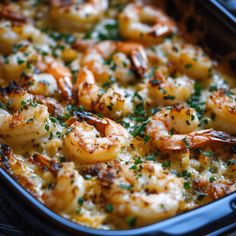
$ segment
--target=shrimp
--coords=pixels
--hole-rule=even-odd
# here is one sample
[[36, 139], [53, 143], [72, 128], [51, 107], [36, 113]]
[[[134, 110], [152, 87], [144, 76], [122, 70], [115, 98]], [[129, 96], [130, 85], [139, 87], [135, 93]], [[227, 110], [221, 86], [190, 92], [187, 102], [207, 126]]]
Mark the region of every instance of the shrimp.
[[71, 100], [72, 98], [72, 75], [70, 71], [64, 66], [53, 59], [49, 61], [49, 63], [47, 62], [48, 67], [46, 70], [47, 73], [53, 76], [56, 80], [59, 88], [62, 94], [62, 97], [67, 100]]
[[120, 152], [122, 148], [126, 147], [129, 142], [129, 136], [126, 130], [122, 126], [111, 120], [107, 118], [100, 118], [89, 115], [85, 113], [76, 113], [81, 118], [82, 122], [75, 121], [69, 128], [71, 132], [67, 133], [64, 138], [64, 150], [65, 156], [69, 159], [73, 160], [76, 164], [85, 163], [91, 163], [104, 162], [112, 160], [116, 158]]
[[142, 45], [137, 43], [127, 42], [118, 42], [106, 41], [96, 45], [95, 47], [89, 48], [86, 50], [82, 59], [82, 65], [93, 72], [97, 81], [100, 82], [105, 82], [112, 76], [121, 82], [126, 84], [130, 82], [136, 78], [132, 72], [134, 70], [138, 75], [142, 77], [147, 72], [148, 66], [148, 62], [146, 54], [144, 49]]
[[150, 80], [149, 80], [147, 88], [148, 88], [148, 93], [151, 99], [151, 102], [156, 105], [172, 105], [178, 103], [182, 103], [186, 101], [194, 92], [194, 81], [185, 76], [178, 77], [174, 79], [168, 76], [165, 77], [164, 72], [163, 74], [161, 70], [157, 70], [152, 79]]
[[83, 197], [83, 196], [85, 192], [84, 180], [82, 176], [75, 170], [74, 163], [70, 162], [66, 163], [63, 163], [57, 175], [56, 180], [55, 187], [54, 185], [53, 189], [48, 190], [44, 193], [42, 197], [47, 207], [59, 213], [69, 213], [75, 211], [78, 207], [78, 198]]
[[49, 13], [50, 17], [51, 24], [55, 27], [59, 28], [59, 29], [64, 31], [81, 32], [85, 32], [92, 28], [95, 23], [100, 19], [101, 19], [108, 6], [108, 0], [90, 0], [85, 3], [79, 3], [74, 0], [69, 1], [55, 0], [51, 0], [51, 9]]
[[1, 88], [0, 93], [0, 98], [4, 105], [12, 111], [6, 110], [1, 109], [0, 122], [0, 129], [1, 137], [4, 141], [10, 145], [19, 146], [26, 144], [33, 144], [38, 142], [49, 135], [49, 133], [55, 128], [49, 118], [48, 110], [46, 106], [38, 104], [33, 101], [33, 97], [17, 87], [13, 82], [7, 88]]
[[207, 112], [211, 118], [212, 119], [209, 119], [208, 125], [215, 128], [216, 129], [222, 130], [228, 133], [234, 134], [235, 136], [236, 132], [236, 96], [233, 94], [226, 91], [227, 90], [220, 89], [212, 94], [207, 100], [206, 103], [206, 108]]
[[0, 57], [0, 77], [10, 81], [14, 80], [19, 82], [23, 86], [28, 88], [29, 92], [36, 95], [51, 96], [57, 94], [59, 89], [61, 92], [62, 98], [69, 101], [72, 97], [72, 74], [63, 64], [49, 56], [43, 57], [30, 45], [26, 42], [22, 42], [16, 46], [18, 46], [18, 50], [15, 54], [4, 57], [5, 56]]
[[147, 134], [151, 136], [152, 141], [157, 148], [163, 151], [185, 150], [187, 148], [198, 148], [202, 146], [216, 142], [220, 143], [235, 144], [236, 138], [229, 135], [225, 133], [211, 129], [196, 131], [200, 123], [195, 110], [186, 106], [177, 104], [170, 109], [164, 109], [156, 113], [148, 125], [146, 130]]
[[119, 16], [119, 24], [120, 32], [123, 37], [128, 39], [150, 44], [156, 44], [161, 42], [167, 36], [176, 32], [176, 27], [174, 22], [161, 10], [153, 6], [141, 4], [134, 3], [132, 4], [128, 4]]
[[[137, 179], [137, 173], [131, 169], [132, 163], [127, 165], [121, 164], [116, 166], [115, 173], [113, 173], [113, 181], [104, 191], [104, 196], [106, 197], [106, 201], [113, 205], [113, 214], [120, 217], [132, 217], [136, 222], [135, 226], [140, 226], [149, 224], [170, 216], [175, 215], [179, 208], [181, 202], [184, 198], [184, 192], [182, 179], [170, 174], [166, 174], [159, 163], [146, 163], [144, 162], [138, 165], [139, 170], [138, 172], [140, 177]], [[110, 176], [108, 168], [108, 176]]]
[[0, 58], [0, 77], [4, 79], [4, 80], [8, 82], [13, 80], [18, 81], [20, 78], [23, 72], [27, 70], [27, 66], [29, 66], [29, 65], [33, 68], [38, 60], [40, 60], [40, 56], [38, 54], [34, 49], [28, 42], [22, 41], [21, 43], [14, 45], [17, 50], [17, 52], [14, 48], [14, 54], [12, 54], [7, 56], [1, 55]]
[[38, 180], [38, 178], [31, 178], [36, 176], [33, 169], [31, 169], [29, 165], [24, 162], [20, 157], [14, 154], [12, 150], [8, 145], [4, 144], [0, 144], [0, 166], [5, 169], [8, 173], [13, 174], [14, 172], [14, 176], [16, 180], [20, 182], [23, 187], [24, 187], [34, 195], [34, 196], [39, 197], [38, 194], [38, 188], [39, 188], [41, 184]]
[[131, 96], [126, 96], [128, 92], [123, 89], [114, 86], [110, 88], [104, 93], [100, 92], [102, 88], [96, 83], [93, 73], [86, 69], [82, 68], [78, 74], [78, 78], [76, 84], [78, 100], [78, 105], [82, 105], [86, 109], [90, 111], [94, 111], [99, 112], [112, 118], [116, 118], [127, 115], [132, 112], [133, 108], [132, 102], [131, 100]]
[[174, 65], [176, 67], [182, 71], [184, 73], [190, 77], [194, 79], [198, 79], [201, 80], [209, 77], [211, 69], [213, 65], [212, 61], [210, 59], [204, 52], [200, 47], [195, 46], [188, 44], [179, 44], [181, 45], [176, 44], [169, 49], [168, 56], [170, 60]]
[[23, 40], [27, 40], [38, 46], [40, 45], [45, 47], [45, 45], [55, 45], [55, 43], [52, 39], [29, 23], [27, 22], [27, 18], [20, 13], [14, 9], [13, 9], [11, 5], [0, 5], [0, 52], [4, 54], [8, 54], [8, 55], [13, 52], [13, 46], [17, 44]]

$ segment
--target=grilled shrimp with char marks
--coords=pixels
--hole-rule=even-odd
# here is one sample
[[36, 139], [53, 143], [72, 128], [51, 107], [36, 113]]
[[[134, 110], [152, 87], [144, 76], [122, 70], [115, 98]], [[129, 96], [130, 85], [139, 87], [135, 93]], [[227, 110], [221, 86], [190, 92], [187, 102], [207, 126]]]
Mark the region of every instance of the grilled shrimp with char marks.
[[51, 22], [52, 25], [60, 29], [60, 30], [76, 32], [85, 32], [93, 27], [94, 24], [102, 17], [108, 6], [108, 0], [90, 0], [85, 3], [79, 3], [75, 0], [66, 1], [60, 0], [51, 0], [51, 8], [49, 13]]
[[155, 146], [159, 149], [163, 151], [185, 150], [187, 148], [196, 148], [216, 142], [220, 143], [235, 144], [236, 138], [229, 135], [220, 131], [216, 131], [212, 129], [203, 130], [197, 131], [199, 124], [199, 120], [196, 111], [192, 108], [182, 105], [176, 105], [169, 109], [165, 108], [158, 112], [154, 116], [150, 122], [147, 126], [147, 134], [149, 134]]
[[123, 37], [128, 39], [150, 44], [157, 44], [163, 41], [164, 37], [176, 32], [176, 28], [175, 24], [162, 10], [150, 5], [139, 4], [137, 3], [131, 3], [133, 4], [128, 4], [119, 16], [119, 24], [120, 32]]
[[67, 158], [73, 160], [76, 164], [85, 163], [91, 163], [104, 162], [112, 160], [116, 158], [120, 152], [122, 148], [126, 147], [129, 143], [129, 135], [127, 131], [120, 125], [113, 121], [107, 118], [99, 118], [85, 113], [81, 113], [77, 113], [81, 120], [80, 122], [76, 121], [70, 126], [70, 132], [64, 136], [64, 152]]

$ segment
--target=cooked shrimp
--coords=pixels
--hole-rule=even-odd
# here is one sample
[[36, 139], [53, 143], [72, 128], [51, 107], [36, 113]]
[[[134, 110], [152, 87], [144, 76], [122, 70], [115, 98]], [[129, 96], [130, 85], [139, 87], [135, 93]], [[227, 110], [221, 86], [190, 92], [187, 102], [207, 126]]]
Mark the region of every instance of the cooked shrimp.
[[104, 162], [112, 160], [116, 158], [123, 147], [124, 148], [129, 142], [129, 136], [126, 130], [122, 126], [111, 120], [107, 118], [100, 118], [85, 114], [81, 113], [77, 113], [81, 118], [82, 122], [75, 121], [70, 127], [71, 132], [65, 135], [64, 142], [64, 152], [67, 158], [72, 160], [76, 163], [91, 163]]
[[147, 72], [148, 66], [148, 62], [145, 51], [142, 45], [137, 43], [125, 42], [118, 42], [106, 41], [96, 45], [95, 47], [90, 48], [86, 50], [82, 59], [82, 66], [86, 67], [94, 73], [95, 77], [98, 82], [105, 82], [112, 76], [121, 82], [126, 83], [126, 84], [135, 79], [135, 77], [131, 70], [133, 70], [138, 73], [141, 77]]
[[22, 104], [23, 106], [26, 102], [27, 101], [32, 101], [33, 103], [33, 96], [24, 90], [15, 82], [10, 82], [8, 86], [0, 88], [0, 101], [6, 106], [6, 110], [8, 108], [9, 110], [16, 111], [22, 108]]
[[169, 53], [168, 53], [170, 61], [179, 69], [183, 71], [186, 75], [195, 79], [205, 79], [209, 77], [212, 66], [213, 65], [211, 60], [210, 59], [204, 52], [200, 47], [194, 46], [187, 44], [179, 44], [181, 45], [176, 44], [170, 48]]
[[[22, 42], [17, 45], [18, 50], [13, 54], [6, 57], [0, 55], [0, 77], [4, 79], [6, 83], [13, 80], [19, 82], [23, 86], [28, 88], [29, 92], [33, 94], [47, 96], [53, 96], [58, 91], [58, 87], [57, 82], [53, 76], [45, 73], [39, 74], [39, 69], [38, 71], [37, 65], [42, 59], [41, 55], [38, 54], [31, 45], [27, 42]], [[37, 73], [34, 73], [36, 69]]]
[[51, 24], [56, 27], [64, 31], [81, 32], [87, 31], [100, 19], [101, 19], [108, 6], [108, 0], [90, 0], [85, 3], [81, 3], [77, 1], [73, 0], [68, 1], [56, 0], [51, 0], [51, 8], [50, 13]]
[[62, 97], [67, 100], [71, 100], [72, 98], [72, 75], [70, 71], [64, 66], [53, 59], [47, 62], [48, 68], [46, 68], [46, 72], [47, 72], [55, 78], [57, 82], [59, 88], [62, 94]]
[[14, 87], [14, 84], [0, 90], [1, 100], [6, 107], [13, 111], [12, 114], [8, 111], [1, 111], [0, 128], [1, 138], [7, 143], [14, 146], [18, 145], [31, 144], [36, 143], [43, 138], [47, 137], [54, 127], [49, 118], [49, 114], [46, 106], [35, 103], [30, 95], [21, 90]]
[[76, 171], [73, 162], [68, 162], [70, 163], [63, 163], [61, 168], [60, 169], [56, 178], [56, 182], [55, 185], [52, 190], [48, 190], [42, 195], [43, 200], [48, 207], [53, 210], [60, 213], [69, 213], [75, 211], [78, 207], [78, 198], [83, 196], [85, 192], [84, 181], [83, 177]]
[[[72, 82], [71, 84], [72, 77], [71, 72], [60, 62], [48, 56], [47, 57], [43, 57], [30, 45], [26, 42], [22, 42], [18, 45], [19, 49], [15, 54], [4, 57], [5, 56], [0, 57], [0, 77], [6, 79], [6, 81], [10, 81], [14, 80], [18, 82], [22, 85], [29, 88], [28, 89], [30, 93], [37, 95], [52, 96], [58, 93], [58, 87], [61, 92], [62, 97], [67, 100], [70, 100], [72, 97]], [[37, 71], [37, 73], [34, 72]]]
[[163, 151], [168, 150], [183, 150], [187, 148], [198, 148], [205, 145], [216, 142], [222, 143], [235, 144], [236, 138], [219, 131], [216, 131], [212, 129], [196, 131], [199, 125], [199, 120], [196, 111], [192, 108], [186, 106], [180, 105], [176, 105], [170, 109], [164, 109], [155, 115], [147, 126], [147, 132], [151, 137], [154, 144], [157, 148]]
[[54, 45], [54, 44], [53, 40], [29, 23], [27, 22], [27, 18], [21, 14], [19, 8], [17, 12], [16, 9], [14, 9], [12, 5], [0, 5], [0, 52], [6, 54], [10, 54], [12, 51], [13, 46], [23, 40], [28, 40], [32, 42], [33, 44], [42, 45]]
[[140, 226], [152, 223], [156, 221], [176, 214], [180, 206], [181, 200], [183, 200], [184, 192], [182, 180], [171, 174], [165, 174], [161, 164], [155, 163], [142, 163], [137, 167], [140, 167], [138, 172], [140, 177], [137, 178], [137, 173], [131, 169], [132, 164], [128, 165], [123, 165], [123, 164], [115, 169], [116, 173], [113, 183], [109, 185], [110, 186], [103, 191], [107, 201], [113, 205], [113, 214], [120, 216], [123, 220], [125, 216], [133, 217], [136, 222], [136, 226]]
[[82, 105], [86, 110], [100, 112], [104, 115], [114, 118], [120, 117], [128, 114], [132, 112], [133, 106], [131, 100], [131, 96], [126, 97], [127, 91], [118, 87], [114, 86], [110, 88], [104, 93], [100, 92], [101, 87], [99, 87], [95, 80], [93, 73], [86, 69], [82, 68], [78, 74], [78, 78], [76, 84], [78, 100], [78, 105]]
[[[7, 143], [14, 145], [21, 145], [26, 144], [35, 143], [44, 137], [46, 137], [53, 128], [53, 126], [49, 119], [49, 114], [46, 107], [42, 105], [38, 105], [35, 107], [29, 107], [28, 109], [24, 109], [23, 111], [12, 114], [9, 113], [4, 115], [4, 119], [1, 120], [0, 128], [1, 136]], [[48, 130], [46, 129], [46, 125], [48, 125]]]
[[28, 90], [31, 94], [37, 95], [41, 95], [46, 97], [53, 96], [57, 93], [58, 93], [58, 85], [53, 75], [45, 73], [41, 73], [43, 74], [33, 74], [30, 78], [26, 76], [21, 76], [21, 81], [26, 80], [25, 82], [29, 85]]
[[31, 168], [28, 163], [26, 164], [22, 159], [22, 158], [17, 155], [14, 154], [12, 150], [9, 146], [5, 144], [1, 144], [0, 147], [0, 151], [1, 155], [0, 160], [0, 166], [11, 173], [14, 173], [14, 176], [21, 184], [24, 187], [29, 191], [35, 196], [40, 197], [38, 193], [38, 190], [41, 186], [41, 184], [38, 177]]
[[185, 76], [178, 77], [174, 79], [169, 76], [165, 76], [160, 70], [157, 70], [155, 74], [151, 80], [149, 80], [148, 85], [148, 93], [151, 99], [151, 102], [156, 105], [172, 105], [178, 103], [182, 103], [186, 101], [194, 92], [194, 81]]
[[236, 134], [236, 96], [222, 89], [215, 92], [207, 99], [206, 104], [206, 109], [208, 112], [208, 114], [213, 118], [209, 119], [209, 123], [208, 125], [215, 128], [216, 129], [222, 130], [228, 133], [235, 134]]
[[141, 4], [134, 3], [132, 4], [128, 4], [122, 12], [119, 17], [120, 32], [123, 37], [131, 40], [140, 41], [144, 43], [154, 44], [159, 43], [167, 36], [175, 32], [176, 32], [176, 28], [175, 24], [162, 10], [157, 8], [153, 6]]
[[7, 56], [1, 55], [0, 58], [0, 77], [6, 81], [11, 81], [13, 80], [18, 81], [20, 78], [22, 74], [27, 68], [29, 64], [32, 68], [36, 64], [37, 60], [40, 60], [40, 56], [38, 54], [34, 49], [29, 43], [24, 41], [14, 46], [19, 50], [13, 52], [15, 53]]

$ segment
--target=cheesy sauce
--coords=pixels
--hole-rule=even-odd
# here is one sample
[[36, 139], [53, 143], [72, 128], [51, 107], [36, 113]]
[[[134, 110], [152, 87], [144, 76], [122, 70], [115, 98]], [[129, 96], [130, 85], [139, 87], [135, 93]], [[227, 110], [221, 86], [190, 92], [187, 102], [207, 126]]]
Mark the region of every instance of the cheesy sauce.
[[0, 6], [0, 165], [36, 198], [53, 211], [79, 224], [95, 228], [110, 229], [134, 228], [153, 223], [200, 206], [233, 192], [236, 188], [236, 126], [236, 79], [198, 46], [190, 44], [183, 39], [175, 21], [153, 3], [142, 1], [95, 0], [87, 1], [64, 0], [39, 1], [35, 0], [23, 1], [4, 1]]

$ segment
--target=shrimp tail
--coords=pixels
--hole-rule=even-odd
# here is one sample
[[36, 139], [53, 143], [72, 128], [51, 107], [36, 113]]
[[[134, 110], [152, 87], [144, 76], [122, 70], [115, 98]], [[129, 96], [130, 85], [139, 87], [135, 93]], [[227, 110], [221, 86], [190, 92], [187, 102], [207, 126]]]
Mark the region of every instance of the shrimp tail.
[[29, 162], [30, 162], [36, 165], [42, 169], [43, 170], [48, 170], [55, 176], [57, 176], [58, 172], [61, 167], [61, 164], [57, 163], [53, 161], [48, 160], [47, 158], [39, 154], [35, 154], [29, 158]]
[[143, 48], [139, 47], [138, 49], [132, 51], [131, 56], [131, 60], [134, 66], [137, 70], [137, 71], [140, 76], [144, 76], [145, 72], [147, 71], [148, 65], [148, 60], [145, 52]]
[[105, 119], [100, 118], [96, 116], [91, 113], [87, 112], [82, 112], [76, 111], [78, 112], [74, 112], [74, 116], [75, 114], [80, 120], [81, 121], [85, 121], [89, 124], [94, 126], [100, 133], [105, 134], [105, 129], [108, 124], [108, 121]]
[[205, 145], [209, 144], [213, 142], [217, 142], [231, 144], [236, 144], [236, 137], [230, 135], [221, 131], [217, 131], [213, 129], [206, 129], [208, 130], [203, 130], [195, 132], [190, 133], [188, 136], [188, 140], [191, 148], [198, 148], [204, 145]]

